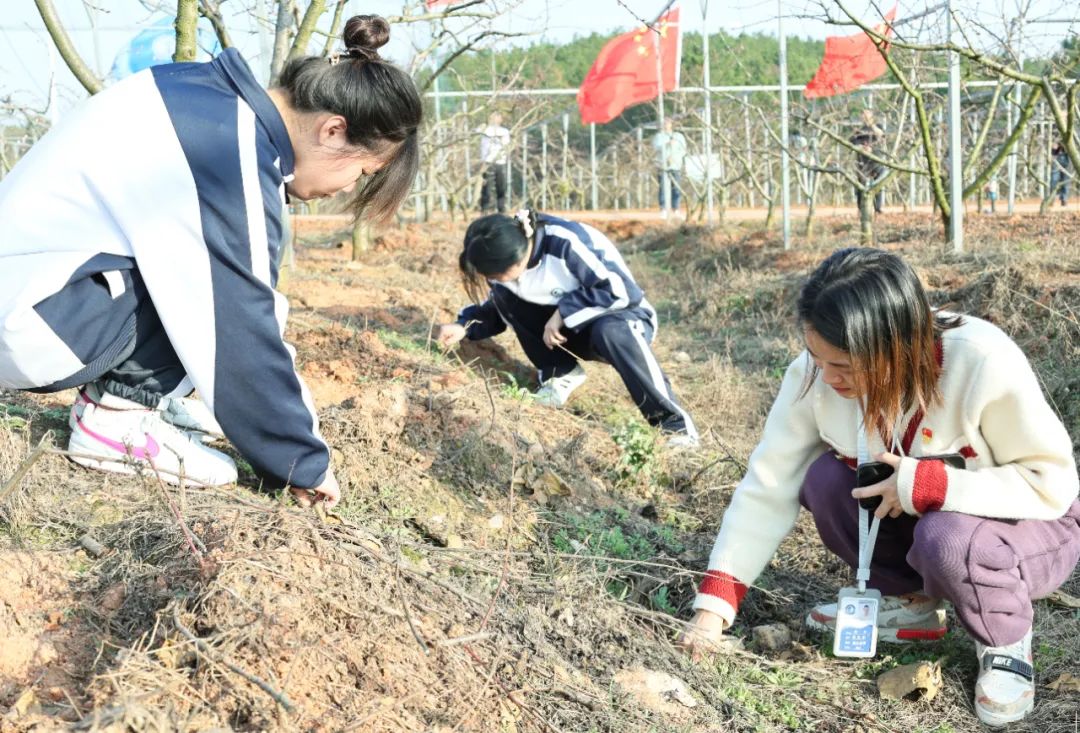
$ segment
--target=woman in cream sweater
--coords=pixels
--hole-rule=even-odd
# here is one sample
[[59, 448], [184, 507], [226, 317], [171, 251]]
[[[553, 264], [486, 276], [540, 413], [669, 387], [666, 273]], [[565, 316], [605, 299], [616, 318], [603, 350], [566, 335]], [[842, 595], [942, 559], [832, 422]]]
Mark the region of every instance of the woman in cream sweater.
[[[945, 634], [944, 601], [951, 602], [958, 620], [976, 641], [979, 669], [974, 705], [981, 721], [997, 726], [1024, 718], [1035, 704], [1031, 651], [1033, 600], [1046, 596], [1068, 579], [1080, 558], [1080, 507], [1077, 472], [1068, 433], [1046, 401], [1026, 356], [1000, 329], [982, 320], [932, 310], [915, 272], [896, 255], [872, 249], [845, 249], [832, 254], [813, 273], [800, 294], [797, 310], [807, 349], [790, 364], [756, 450], [724, 516], [683, 644], [697, 653], [710, 647], [733, 621], [740, 602], [794, 524], [801, 505], [811, 512], [824, 544], [854, 568], [858, 565], [858, 498], [882, 497], [875, 514], [882, 520], [867, 584], [884, 595], [878, 619], [881, 640], [900, 642], [938, 637]], [[893, 468], [893, 474], [881, 482], [857, 489], [855, 467], [860, 431], [871, 456]], [[813, 608], [806, 623], [823, 630], [835, 626], [836, 603]], [[925, 457], [958, 452], [966, 461], [963, 469]]]

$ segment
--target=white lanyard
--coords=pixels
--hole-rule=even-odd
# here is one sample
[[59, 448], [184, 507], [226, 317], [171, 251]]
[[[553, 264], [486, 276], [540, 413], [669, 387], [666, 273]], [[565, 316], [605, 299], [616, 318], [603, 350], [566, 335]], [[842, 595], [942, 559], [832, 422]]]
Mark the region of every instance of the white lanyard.
[[[870, 511], [859, 505], [859, 537], [858, 566], [856, 576], [859, 593], [865, 592], [867, 582], [870, 576], [870, 565], [880, 526], [880, 518], [875, 515], [871, 522]], [[861, 410], [857, 410], [857, 451], [856, 456], [857, 466], [869, 462], [869, 452], [866, 422]], [[896, 435], [903, 416], [899, 416], [893, 431], [893, 451], [901, 452], [896, 440]]]

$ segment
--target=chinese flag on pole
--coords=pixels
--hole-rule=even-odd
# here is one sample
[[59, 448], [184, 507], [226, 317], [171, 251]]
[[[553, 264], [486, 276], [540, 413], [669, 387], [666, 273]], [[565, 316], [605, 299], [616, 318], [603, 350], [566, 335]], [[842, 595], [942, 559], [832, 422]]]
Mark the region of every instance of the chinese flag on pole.
[[616, 117], [627, 107], [654, 99], [658, 96], [658, 78], [657, 49], [660, 57], [660, 75], [664, 91], [673, 91], [678, 85], [681, 56], [681, 41], [679, 27], [679, 9], [675, 6], [655, 22], [656, 32], [645, 27], [615, 37], [603, 47], [586, 76], [576, 96], [583, 124], [607, 123]]
[[[808, 98], [826, 97], [847, 93], [881, 76], [887, 69], [887, 65], [876, 46], [874, 41], [865, 31], [849, 36], [831, 36], [826, 38], [824, 58], [818, 70], [804, 90], [804, 96]], [[888, 38], [892, 33], [891, 24], [895, 19], [897, 9], [895, 5], [885, 16], [885, 22], [875, 27], [875, 32]]]

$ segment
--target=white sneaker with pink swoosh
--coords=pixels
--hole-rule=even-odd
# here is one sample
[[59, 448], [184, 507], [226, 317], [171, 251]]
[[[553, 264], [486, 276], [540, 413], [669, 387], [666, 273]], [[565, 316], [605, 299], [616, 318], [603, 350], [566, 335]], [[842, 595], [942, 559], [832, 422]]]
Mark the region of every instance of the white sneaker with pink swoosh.
[[70, 420], [72, 431], [68, 446], [73, 461], [81, 465], [100, 470], [128, 474], [142, 473], [153, 477], [155, 467], [162, 479], [171, 484], [183, 483], [194, 486], [213, 486], [234, 483], [237, 478], [237, 469], [232, 459], [225, 454], [204, 445], [190, 434], [167, 423], [159, 411], [110, 394], [106, 394], [98, 401], [80, 398], [73, 404]]

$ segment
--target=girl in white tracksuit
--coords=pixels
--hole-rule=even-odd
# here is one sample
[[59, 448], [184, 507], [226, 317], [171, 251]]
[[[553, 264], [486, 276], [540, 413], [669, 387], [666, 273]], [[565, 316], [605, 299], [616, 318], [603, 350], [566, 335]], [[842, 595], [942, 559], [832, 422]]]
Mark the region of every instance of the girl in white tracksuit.
[[236, 49], [228, 49], [212, 62], [161, 65], [133, 75], [91, 98], [34, 146], [0, 185], [0, 387], [47, 392], [84, 386], [71, 412], [73, 459], [97, 468], [128, 473], [154, 466], [170, 480], [222, 485], [237, 478], [232, 460], [174, 427], [177, 411], [161, 408], [196, 388], [229, 439], [267, 483], [313, 490], [334, 504], [339, 494], [313, 405], [293, 364], [294, 350], [282, 340], [288, 305], [275, 288], [285, 198], [310, 199], [351, 191], [362, 176], [368, 181], [357, 190], [353, 208], [387, 218], [409, 190], [417, 165], [421, 100], [409, 76], [378, 56], [376, 48], [388, 40], [389, 25], [379, 16], [356, 16], [345, 26], [343, 51], [330, 59], [305, 57], [286, 64], [274, 89], [263, 90]]
[[560, 407], [586, 376], [578, 360], [607, 361], [617, 370], [635, 403], [649, 423], [672, 435], [669, 441], [673, 446], [696, 446], [698, 437], [693, 421], [674, 396], [668, 380], [650, 347], [657, 328], [657, 315], [609, 238], [590, 226], [531, 211], [523, 211], [512, 217], [496, 213], [476, 220], [468, 228], [459, 262], [470, 295], [478, 302], [461, 310], [456, 323], [441, 326], [439, 340], [446, 346], [466, 337], [474, 341], [493, 336], [510, 327], [538, 372], [541, 386], [535, 397], [548, 404]]

